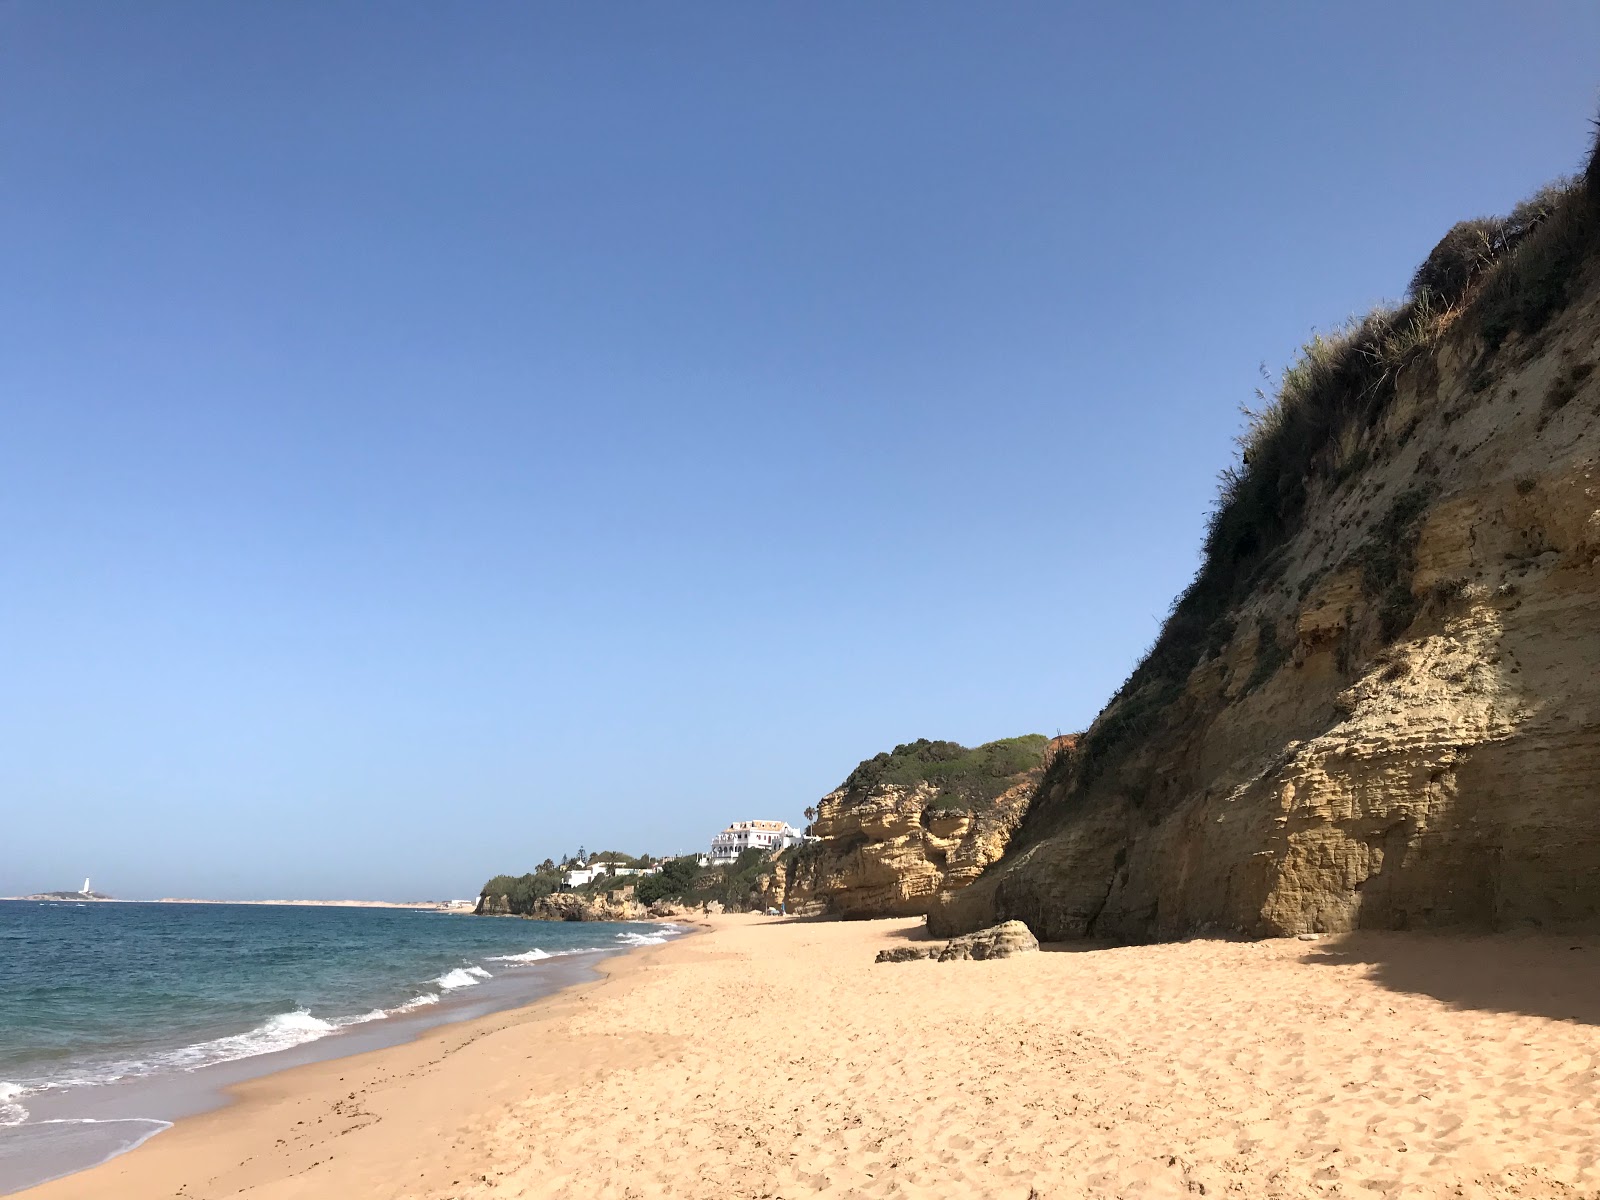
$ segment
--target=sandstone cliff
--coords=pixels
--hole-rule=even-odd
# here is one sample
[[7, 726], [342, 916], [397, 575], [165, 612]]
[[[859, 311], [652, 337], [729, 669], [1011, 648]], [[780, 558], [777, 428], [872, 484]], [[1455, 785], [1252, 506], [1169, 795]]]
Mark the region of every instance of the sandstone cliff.
[[[541, 897], [533, 902], [529, 912], [516, 914], [528, 919], [554, 921], [632, 921], [648, 919], [654, 913], [635, 900], [631, 887], [613, 894], [560, 892]], [[513, 915], [506, 897], [487, 894], [480, 895], [475, 911], [476, 915]]]
[[1056, 744], [1036, 735], [993, 742], [971, 750], [953, 743], [918, 741], [861, 763], [842, 786], [818, 801], [812, 832], [821, 840], [783, 855], [762, 881], [761, 902], [800, 913], [825, 912], [848, 917], [924, 914], [936, 892], [964, 888], [1002, 854], [1044, 772], [1047, 754]]
[[1007, 857], [972, 886], [937, 897], [928, 924], [940, 936], [1019, 917], [1045, 940], [1087, 936], [1133, 941], [1211, 931], [1260, 936], [1361, 928], [1585, 926], [1600, 924], [1600, 380], [1600, 187], [1590, 179], [1545, 192], [1505, 221], [1463, 222], [1424, 264], [1407, 305], [1312, 344], [1250, 436], [1243, 466], [1227, 478], [1200, 577], [1177, 604], [1159, 642], [1073, 751], [1055, 762]]

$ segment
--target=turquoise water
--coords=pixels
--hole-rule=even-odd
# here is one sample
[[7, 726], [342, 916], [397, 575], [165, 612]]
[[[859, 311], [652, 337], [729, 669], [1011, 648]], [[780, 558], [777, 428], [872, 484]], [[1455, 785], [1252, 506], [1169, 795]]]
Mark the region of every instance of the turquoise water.
[[0, 1130], [20, 1131], [43, 1099], [59, 1112], [62, 1099], [115, 1082], [168, 1076], [265, 1055], [468, 997], [508, 986], [515, 975], [532, 986], [547, 960], [664, 940], [673, 930], [635, 924], [547, 923], [406, 910], [269, 906], [0, 901]]

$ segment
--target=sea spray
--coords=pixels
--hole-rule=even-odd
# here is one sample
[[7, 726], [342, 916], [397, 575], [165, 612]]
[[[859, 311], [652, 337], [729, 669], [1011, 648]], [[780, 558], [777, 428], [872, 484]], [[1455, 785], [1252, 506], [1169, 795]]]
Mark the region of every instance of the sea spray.
[[481, 980], [493, 977], [490, 972], [479, 967], [469, 966], [470, 967], [452, 969], [432, 981], [442, 989], [450, 990], [477, 985]]
[[26, 1120], [29, 1114], [27, 1108], [20, 1103], [20, 1098], [29, 1090], [20, 1084], [0, 1081], [0, 1127], [19, 1124]]
[[[555, 955], [536, 947], [525, 952], [516, 954], [490, 956], [485, 960], [491, 962], [525, 963], [543, 960], [555, 957]], [[569, 954], [580, 952], [576, 950], [567, 950], [560, 953]]]

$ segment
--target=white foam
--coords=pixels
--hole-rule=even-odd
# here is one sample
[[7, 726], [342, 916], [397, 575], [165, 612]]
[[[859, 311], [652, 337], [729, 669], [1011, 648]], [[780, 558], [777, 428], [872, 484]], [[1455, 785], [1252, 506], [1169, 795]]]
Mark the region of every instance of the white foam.
[[616, 939], [630, 946], [641, 946], [661, 944], [685, 931], [683, 927], [667, 923], [658, 926], [655, 933], [622, 932], [616, 935]]
[[628, 932], [616, 934], [616, 939], [630, 946], [640, 946], [661, 944], [668, 940], [668, 936], [663, 934], [654, 935]]
[[537, 947], [523, 953], [500, 956], [490, 956], [486, 961], [518, 963], [533, 962], [554, 957], [556, 956]]
[[255, 1029], [155, 1054], [150, 1057], [69, 1071], [45, 1080], [35, 1081], [40, 1089], [55, 1090], [109, 1083], [168, 1070], [188, 1071], [288, 1049], [319, 1039], [337, 1031], [345, 1022], [336, 1023], [317, 1018], [304, 1009], [274, 1015]]
[[366, 1023], [387, 1018], [391, 1014], [385, 1009], [374, 1009], [365, 1014], [340, 1019], [334, 1023], [340, 1027], [352, 1025]]
[[27, 1109], [18, 1100], [29, 1090], [22, 1085], [8, 1082], [0, 1082], [0, 1127], [15, 1125], [26, 1121], [29, 1114]]
[[337, 1026], [302, 1009], [274, 1016], [253, 1030], [182, 1048], [167, 1055], [161, 1065], [191, 1069], [283, 1050], [322, 1038], [335, 1031]]
[[434, 981], [441, 989], [450, 990], [476, 985], [482, 979], [491, 977], [491, 973], [480, 967], [470, 966], [465, 968], [457, 968], [443, 974]]
[[393, 1011], [397, 1013], [411, 1011], [421, 1007], [438, 1003], [440, 998], [436, 993], [424, 993], [398, 1006]]

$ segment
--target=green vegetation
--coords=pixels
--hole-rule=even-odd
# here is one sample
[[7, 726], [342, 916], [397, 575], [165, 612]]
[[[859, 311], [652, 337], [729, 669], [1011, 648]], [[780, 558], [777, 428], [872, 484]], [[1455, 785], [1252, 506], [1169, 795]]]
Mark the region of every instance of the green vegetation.
[[[1571, 289], [1600, 238], [1600, 200], [1589, 182], [1568, 182], [1548, 188], [1517, 210], [1517, 214], [1533, 205], [1537, 211], [1524, 235], [1485, 272], [1479, 293], [1469, 300], [1488, 349], [1493, 352], [1513, 333], [1533, 335], [1570, 300]], [[1591, 161], [1588, 178], [1592, 180], [1595, 168]]]
[[[617, 851], [600, 852], [585, 859], [581, 856], [563, 858], [559, 864], [547, 859], [535, 871], [521, 876], [497, 875], [480, 889], [485, 896], [505, 896], [510, 913], [527, 916], [541, 899], [561, 890], [587, 896], [612, 895], [626, 888], [634, 888], [634, 899], [647, 906], [661, 899], [696, 905], [713, 899], [730, 908], [742, 909], [748, 906], [760, 875], [770, 868], [770, 859], [762, 850], [747, 850], [733, 863], [701, 868], [696, 855], [658, 861], [649, 855], [633, 856]], [[564, 888], [565, 872], [584, 860], [590, 867], [609, 863], [618, 868], [640, 868], [662, 863], [661, 871], [647, 875], [626, 875], [607, 872], [571, 889]]]
[[660, 900], [681, 899], [692, 886], [701, 872], [695, 857], [682, 857], [666, 860], [661, 871], [657, 874], [640, 878], [636, 886], [635, 897], [640, 903], [648, 905]]
[[735, 862], [705, 871], [687, 897], [692, 901], [716, 900], [728, 909], [743, 909], [748, 907], [759, 877], [766, 872], [770, 862], [767, 852], [757, 849], [749, 849], [742, 852]]
[[771, 866], [768, 854], [760, 849], [747, 849], [732, 863], [701, 868], [695, 856], [668, 860], [660, 873], [640, 879], [634, 896], [642, 903], [651, 904], [658, 900], [677, 901], [692, 905], [715, 901], [730, 909], [742, 910], [749, 905], [759, 877]]
[[[1190, 586], [1177, 598], [1156, 641], [1083, 738], [1075, 754], [1059, 756], [1050, 769], [1048, 786], [1083, 784], [1093, 779], [1123, 748], [1156, 731], [1197, 663], [1223, 648], [1232, 632], [1227, 615], [1241, 600], [1283, 572], [1282, 548], [1301, 526], [1312, 485], [1319, 480], [1341, 481], [1374, 452], [1359, 444], [1393, 399], [1399, 375], [1409, 370], [1431, 370], [1430, 354], [1448, 329], [1460, 322], [1481, 336], [1481, 358], [1474, 375], [1480, 392], [1489, 382], [1484, 363], [1512, 337], [1534, 337], [1569, 298], [1576, 282], [1600, 245], [1600, 137], [1599, 133], [1583, 176], [1545, 188], [1506, 217], [1463, 222], [1449, 231], [1417, 270], [1408, 299], [1312, 339], [1249, 418], [1238, 464], [1224, 471], [1204, 541], [1202, 565]], [[1383, 636], [1397, 636], [1414, 614], [1414, 602], [1397, 591], [1415, 547], [1414, 524], [1421, 516], [1398, 502], [1383, 524], [1406, 539], [1387, 560], [1377, 553], [1363, 566], [1367, 587], [1381, 598]], [[1576, 388], [1562, 381], [1553, 398], [1558, 403]]]
[[481, 890], [481, 894], [506, 897], [510, 913], [521, 915], [529, 914], [538, 900], [560, 890], [565, 868], [552, 863], [548, 860], [533, 872], [520, 876], [498, 875], [490, 879]]
[[997, 740], [971, 749], [954, 742], [920, 739], [860, 762], [841, 786], [852, 791], [864, 790], [883, 784], [911, 786], [928, 782], [940, 790], [934, 806], [954, 810], [981, 810], [1016, 783], [1016, 776], [1040, 766], [1048, 739], [1038, 734]]
[[[617, 868], [627, 867], [640, 868], [652, 865], [656, 860], [648, 855], [634, 856], [618, 851], [604, 851], [588, 856], [581, 846], [576, 855], [563, 856], [559, 863], [548, 858], [531, 872], [520, 876], [497, 875], [485, 883], [480, 894], [506, 897], [509, 911], [524, 916], [532, 911], [537, 901], [558, 891], [567, 890], [564, 886], [566, 871], [583, 863], [593, 866], [609, 864]], [[586, 894], [610, 894], [632, 883], [639, 877], [607, 874], [598, 877], [583, 886], [571, 890]]]
[[596, 866], [608, 864], [621, 868], [646, 868], [658, 861], [648, 854], [637, 856], [633, 856], [620, 851], [609, 850], [596, 852], [587, 859], [590, 866]]

